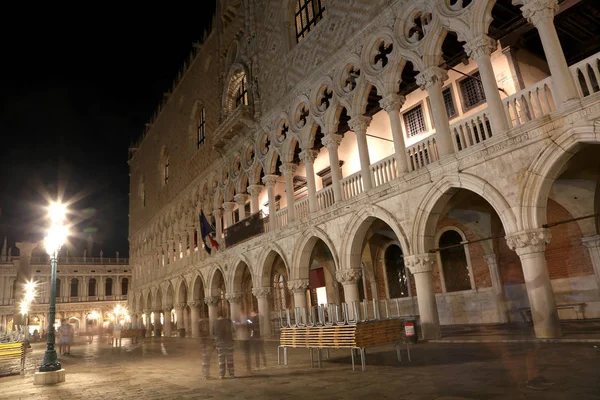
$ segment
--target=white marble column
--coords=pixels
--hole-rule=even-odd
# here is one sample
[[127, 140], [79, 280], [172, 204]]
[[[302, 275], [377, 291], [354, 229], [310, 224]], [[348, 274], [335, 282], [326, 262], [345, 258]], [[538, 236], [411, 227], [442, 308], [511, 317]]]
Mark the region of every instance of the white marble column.
[[503, 285], [499, 271], [498, 263], [496, 254], [492, 253], [483, 256], [483, 257], [487, 264], [489, 269], [493, 292], [494, 292], [497, 310], [497, 314], [498, 322], [503, 323], [509, 322], [508, 314], [506, 307], [506, 301], [503, 288]]
[[215, 240], [220, 244], [222, 243], [222, 237], [223, 229], [222, 222], [223, 210], [221, 209], [213, 209], [213, 214], [215, 218], [215, 224], [216, 236]]
[[259, 288], [253, 288], [252, 291], [253, 295], [257, 298], [258, 305], [258, 309], [260, 328], [261, 337], [263, 338], [267, 337], [271, 335], [270, 316], [270, 310], [269, 301], [271, 293], [271, 287], [261, 287]]
[[336, 202], [344, 201], [343, 200], [341, 188], [341, 180], [339, 164], [338, 148], [342, 140], [342, 136], [334, 133], [329, 133], [324, 136], [322, 140], [322, 144], [328, 149], [331, 172], [332, 182], [335, 203]]
[[234, 218], [233, 213], [236, 206], [236, 202], [223, 202], [223, 207], [225, 219], [226, 228], [227, 228], [233, 225]]
[[369, 153], [366, 133], [372, 118], [362, 115], [358, 116], [355, 116], [349, 120], [349, 127], [355, 134], [357, 142], [357, 146], [359, 151], [359, 157], [361, 169], [361, 174], [364, 191], [368, 191], [373, 187], [370, 166], [371, 165]]
[[166, 307], [166, 308], [162, 310], [164, 319], [164, 336], [169, 338], [172, 337], [172, 333], [171, 312], [171, 307]]
[[441, 336], [439, 317], [435, 293], [433, 285], [432, 273], [436, 260], [435, 254], [427, 253], [405, 257], [406, 265], [414, 276], [416, 286], [418, 307], [419, 308], [420, 324], [423, 339], [428, 340], [433, 339], [437, 339]]
[[518, 4], [523, 4], [521, 9], [523, 16], [537, 28], [544, 51], [553, 82], [553, 92], [558, 107], [562, 107], [566, 103], [571, 100], [579, 98], [574, 79], [568, 67], [559, 39], [554, 22], [554, 16], [559, 9], [558, 0], [512, 0]]
[[191, 338], [200, 338], [200, 327], [199, 323], [200, 317], [200, 305], [201, 305], [199, 301], [194, 301], [190, 304], [191, 312], [191, 322], [190, 320], [191, 328]]
[[551, 230], [543, 228], [518, 232], [507, 236], [506, 240], [509, 247], [519, 255], [521, 262], [527, 290], [535, 332], [537, 338], [557, 338], [561, 336], [560, 324], [553, 291], [550, 280], [545, 255], [546, 245], [551, 242]]
[[234, 196], [235, 203], [237, 203], [239, 220], [241, 221], [246, 218], [246, 214], [245, 207], [247, 201], [249, 197], [248, 195], [243, 193], [239, 193]]
[[233, 293], [228, 293], [225, 298], [228, 300], [230, 307], [230, 317], [233, 322], [240, 322], [241, 320], [242, 293], [235, 292]]
[[299, 279], [297, 280], [289, 280], [287, 284], [288, 284], [288, 289], [292, 291], [294, 298], [294, 307], [304, 308], [308, 308], [306, 292], [309, 286], [309, 279]]
[[496, 78], [491, 61], [491, 55], [497, 48], [497, 42], [486, 35], [482, 35], [473, 39], [464, 45], [467, 55], [476, 61], [479, 71], [488, 107], [489, 116], [493, 132], [494, 134], [507, 131], [509, 127], [503, 105], [498, 88]]
[[176, 314], [176, 321], [177, 333], [178, 337], [185, 337], [185, 329], [184, 312], [186, 304], [184, 303], [176, 303], [178, 304], [174, 304], [174, 306]]
[[210, 335], [214, 337], [214, 328], [217, 318], [218, 320], [218, 315], [220, 298], [217, 296], [208, 296], [210, 297], [205, 297], [204, 302], [208, 306], [209, 322], [209, 327]]
[[318, 155], [317, 151], [311, 149], [307, 149], [300, 152], [299, 156], [302, 162], [304, 163], [306, 170], [307, 187], [308, 195], [309, 210], [311, 213], [318, 211], [318, 205], [316, 195], [316, 187], [314, 167], [314, 162]]
[[417, 75], [416, 81], [422, 90], [427, 90], [430, 99], [431, 111], [435, 126], [436, 131], [435, 138], [438, 152], [441, 157], [454, 152], [449, 125], [449, 121], [442, 93], [442, 85], [448, 78], [446, 71], [438, 67], [429, 67]]
[[265, 175], [262, 179], [263, 183], [267, 188], [268, 199], [269, 215], [269, 220], [270, 230], [273, 231], [277, 229], [277, 218], [276, 220], [274, 185], [276, 184], [278, 176], [276, 175]]
[[280, 171], [283, 175], [285, 180], [286, 191], [287, 209], [287, 217], [288, 223], [294, 222], [295, 218], [295, 211], [294, 188], [293, 179], [297, 166], [293, 163], [286, 163], [279, 167]]
[[362, 271], [358, 269], [343, 269], [336, 272], [336, 277], [337, 281], [343, 285], [345, 302], [348, 306], [349, 319], [353, 319], [356, 317], [354, 314], [353, 304], [360, 302], [358, 284], [361, 280]]
[[582, 241], [583, 246], [587, 248], [589, 253], [596, 278], [599, 287], [600, 289], [600, 235], [596, 235], [592, 236], [584, 237], [583, 236]]
[[385, 97], [379, 102], [381, 107], [385, 110], [389, 117], [393, 141], [394, 143], [394, 150], [397, 166], [398, 174], [401, 175], [408, 172], [408, 160], [405, 141], [401, 126], [400, 114], [399, 113], [401, 108], [405, 102], [405, 97], [394, 93]]
[[247, 190], [251, 197], [251, 214], [254, 214], [260, 211], [259, 200], [259, 196], [262, 191], [264, 187], [263, 185], [250, 185]]
[[146, 316], [146, 327], [145, 325], [146, 331], [146, 337], [151, 337], [152, 335], [152, 330], [151, 315], [151, 311], [149, 310], [145, 310], [144, 313]]

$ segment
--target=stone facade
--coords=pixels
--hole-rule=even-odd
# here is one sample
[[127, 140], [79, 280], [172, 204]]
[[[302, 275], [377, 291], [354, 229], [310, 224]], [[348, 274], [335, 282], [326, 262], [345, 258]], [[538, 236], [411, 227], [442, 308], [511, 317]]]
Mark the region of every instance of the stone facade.
[[[235, 318], [255, 310], [261, 315], [261, 329], [272, 331], [269, 321], [283, 308], [396, 297], [399, 314], [419, 314], [423, 338], [438, 337], [440, 324], [509, 322], [520, 319], [529, 308], [538, 337], [559, 337], [558, 318], [600, 317], [598, 230], [597, 205], [598, 169], [593, 154], [597, 152], [600, 111], [598, 54], [568, 67], [553, 25], [556, 0], [513, 1], [539, 32], [549, 64], [524, 48], [516, 61], [487, 31], [496, 16], [493, 1], [325, 1], [325, 14], [303, 39], [296, 43], [293, 1], [220, 1], [213, 29], [131, 157], [130, 236], [134, 291], [128, 302], [134, 313], [147, 319], [153, 311], [173, 316], [165, 319], [188, 332], [197, 332], [197, 317], [213, 319], [222, 311]], [[264, 233], [230, 242], [238, 221], [262, 211]], [[215, 224], [217, 245], [205, 250], [198, 217], [202, 210]], [[444, 49], [451, 49], [457, 58], [464, 49], [463, 63], [440, 64]], [[395, 260], [387, 256], [391, 245], [401, 248]], [[206, 139], [201, 143], [196, 139], [200, 126], [205, 127]]]

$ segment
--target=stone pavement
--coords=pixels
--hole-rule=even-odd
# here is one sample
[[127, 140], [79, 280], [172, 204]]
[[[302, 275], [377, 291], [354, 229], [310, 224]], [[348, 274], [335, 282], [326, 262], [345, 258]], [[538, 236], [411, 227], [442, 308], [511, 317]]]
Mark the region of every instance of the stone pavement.
[[[28, 359], [28, 370], [24, 376], [0, 377], [0, 399], [256, 399], [377, 399], [444, 400], [477, 399], [600, 399], [600, 350], [590, 343], [559, 344], [505, 343], [462, 344], [444, 343], [419, 344], [412, 347], [413, 362], [404, 361], [398, 365], [393, 347], [374, 348], [368, 351], [366, 372], [352, 371], [349, 351], [331, 351], [331, 359], [324, 361], [322, 369], [311, 368], [307, 350], [289, 349], [289, 366], [277, 366], [276, 343], [267, 342], [268, 368], [249, 373], [245, 370], [243, 352], [236, 350], [236, 379], [214, 380], [200, 380], [200, 351], [194, 339], [147, 339], [136, 346], [125, 342], [122, 348], [114, 348], [97, 340], [93, 343], [73, 345], [72, 355], [60, 357], [67, 372], [66, 382], [55, 386], [43, 387], [33, 386], [33, 373], [42, 358], [45, 346], [35, 343]], [[526, 356], [528, 349], [537, 346], [537, 363], [544, 376], [556, 384], [537, 392], [524, 386], [527, 379]], [[211, 370], [213, 377], [217, 375], [216, 354], [213, 354]], [[8, 367], [0, 364], [0, 371]]]

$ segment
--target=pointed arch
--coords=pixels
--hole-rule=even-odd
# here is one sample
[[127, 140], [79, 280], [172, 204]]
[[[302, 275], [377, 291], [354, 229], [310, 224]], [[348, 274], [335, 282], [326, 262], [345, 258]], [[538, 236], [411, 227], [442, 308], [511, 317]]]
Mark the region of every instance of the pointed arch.
[[240, 292], [241, 290], [244, 268], [247, 268], [250, 273], [253, 287], [257, 287], [256, 282], [255, 275], [252, 270], [249, 262], [245, 256], [239, 255], [233, 262], [231, 265], [232, 266], [230, 275], [228, 281], [229, 281], [228, 292]]
[[274, 261], [276, 256], [278, 256], [282, 259], [286, 269], [288, 276], [291, 276], [290, 268], [290, 264], [285, 255], [282, 249], [275, 243], [270, 242], [266, 245], [264, 249], [259, 256], [258, 260], [258, 269], [257, 280], [262, 284], [256, 287], [265, 286], [270, 286], [271, 282], [270, 281], [270, 270]]
[[[293, 251], [293, 257], [292, 255], [293, 265], [291, 279], [309, 279], [310, 260], [313, 249], [319, 240], [323, 241], [331, 253], [333, 257], [334, 266], [336, 271], [340, 269], [340, 263], [337, 249], [334, 243], [324, 230], [314, 226], [304, 231], [300, 235], [300, 239], [297, 243]], [[309, 268], [304, 268], [304, 266], [309, 266]]]
[[226, 276], [221, 266], [217, 265], [211, 271], [208, 276], [207, 282], [208, 296], [212, 297], [216, 296], [220, 296], [219, 289], [220, 291], [219, 279], [222, 279], [226, 289], [227, 286]]

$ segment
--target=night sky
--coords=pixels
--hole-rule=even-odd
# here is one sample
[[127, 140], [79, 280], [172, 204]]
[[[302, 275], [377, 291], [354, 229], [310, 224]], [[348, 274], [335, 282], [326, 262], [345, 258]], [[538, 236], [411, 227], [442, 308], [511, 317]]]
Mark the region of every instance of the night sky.
[[[94, 254], [103, 249], [105, 257], [114, 257], [117, 250], [122, 257], [128, 255], [128, 204], [129, 182], [127, 159], [129, 145], [143, 134], [144, 124], [148, 121], [192, 49], [192, 43], [200, 40], [214, 13], [214, 1], [202, 1], [193, 6], [144, 9], [138, 13], [109, 10], [97, 11], [42, 9], [36, 8], [36, 16], [26, 9], [4, 18], [13, 20], [1, 27], [3, 49], [0, 100], [0, 137], [2, 149], [0, 156], [0, 241], [7, 235], [9, 244], [22, 240], [40, 240], [43, 235], [43, 209], [48, 195], [55, 198], [58, 190], [64, 191], [64, 199], [75, 202], [69, 207], [76, 213], [70, 218], [78, 223], [72, 231], [85, 240], [89, 232], [94, 240]], [[85, 242], [72, 239], [82, 253]]]

